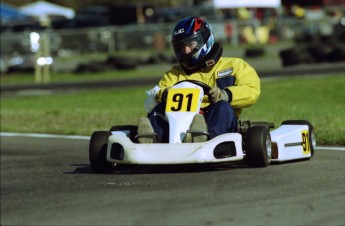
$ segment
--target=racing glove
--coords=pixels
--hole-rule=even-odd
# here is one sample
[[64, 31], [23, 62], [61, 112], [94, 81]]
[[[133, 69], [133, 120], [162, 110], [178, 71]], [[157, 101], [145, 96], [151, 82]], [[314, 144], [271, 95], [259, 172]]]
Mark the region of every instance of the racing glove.
[[231, 92], [230, 91], [226, 89], [227, 90], [221, 90], [216, 86], [212, 88], [211, 88], [208, 94], [209, 99], [211, 103], [215, 103], [221, 100], [228, 101], [226, 102], [231, 102], [232, 98]]

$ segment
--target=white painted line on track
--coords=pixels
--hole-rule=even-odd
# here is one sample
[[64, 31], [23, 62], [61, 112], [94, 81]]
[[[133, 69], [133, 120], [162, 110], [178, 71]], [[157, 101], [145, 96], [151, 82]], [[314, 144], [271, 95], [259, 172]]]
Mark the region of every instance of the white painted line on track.
[[[28, 133], [16, 133], [4, 132], [0, 132], [0, 136], [9, 137], [26, 137], [45, 138], [54, 138], [73, 139], [86, 140], [90, 140], [90, 136], [69, 135], [62, 135], [46, 134]], [[339, 147], [321, 146], [316, 146], [315, 150], [328, 150], [345, 151], [345, 147]]]
[[332, 150], [341, 151], [345, 151], [345, 147], [336, 147], [322, 146], [316, 146], [316, 148], [314, 149], [319, 150]]
[[9, 137], [28, 137], [45, 138], [56, 138], [71, 139], [75, 139], [90, 140], [90, 136], [69, 135], [62, 135], [46, 134], [28, 133], [16, 133], [2, 132], [1, 131], [0, 136]]

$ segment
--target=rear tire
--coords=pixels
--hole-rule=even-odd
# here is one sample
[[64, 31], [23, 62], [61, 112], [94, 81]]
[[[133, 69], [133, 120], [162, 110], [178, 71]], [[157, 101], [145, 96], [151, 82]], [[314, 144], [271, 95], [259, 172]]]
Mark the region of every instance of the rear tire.
[[271, 158], [271, 137], [268, 128], [263, 126], [253, 126], [248, 129], [245, 140], [245, 147], [247, 162], [249, 166], [254, 167], [265, 167], [269, 165]]
[[108, 139], [111, 134], [111, 132], [105, 131], [95, 131], [92, 135], [90, 140], [89, 149], [89, 159], [91, 167], [95, 173], [109, 173], [113, 172], [114, 164], [107, 161], [106, 157], [107, 151]]
[[281, 59], [283, 64], [283, 66], [289, 66], [296, 65], [304, 63], [311, 63], [313, 60], [309, 53], [305, 48], [301, 47], [302, 48], [290, 48], [282, 50], [279, 53]]
[[314, 153], [316, 145], [316, 141], [314, 128], [311, 123], [307, 120], [285, 120], [287, 121], [283, 121], [281, 125], [307, 125], [309, 129], [309, 144], [311, 151], [311, 155], [310, 159], [314, 154]]

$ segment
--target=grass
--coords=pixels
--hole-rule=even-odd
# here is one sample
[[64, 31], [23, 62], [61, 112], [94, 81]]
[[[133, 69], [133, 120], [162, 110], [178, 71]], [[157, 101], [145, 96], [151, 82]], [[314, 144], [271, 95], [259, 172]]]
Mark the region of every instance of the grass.
[[32, 96], [1, 98], [1, 131], [24, 132], [62, 134], [69, 134], [90, 135], [93, 130], [108, 130], [112, 125], [121, 124], [132, 124], [136, 123], [138, 117], [144, 115], [144, 111], [143, 104], [145, 96], [143, 95], [145, 88], [116, 89], [100, 91], [94, 91], [74, 93], [64, 93], [45, 96]]
[[[139, 117], [146, 114], [143, 105], [145, 98], [144, 91], [152, 87], [135, 87], [133, 88], [120, 88], [105, 90], [58, 93], [43, 96], [31, 95], [6, 97], [1, 95], [1, 132], [41, 133], [75, 135], [89, 135], [96, 130], [109, 130], [111, 126], [123, 124], [136, 124]], [[263, 80], [262, 85], [262, 93], [260, 98], [254, 106], [244, 110], [241, 116], [241, 120], [262, 121], [274, 122], [277, 128], [283, 120], [292, 119], [307, 119], [314, 125], [317, 139], [318, 145], [338, 145], [345, 146], [345, 94], [343, 90], [345, 83], [345, 76], [340, 75], [317, 77], [293, 77], [277, 80]]]
[[[94, 73], [91, 72], [78, 74], [70, 72], [62, 72], [64, 73], [56, 72], [52, 72], [50, 76], [50, 83], [69, 82], [87, 81], [104, 80], [109, 80], [137, 78], [142, 78], [155, 76], [159, 76], [170, 68], [171, 66], [167, 64], [156, 66], [158, 65], [151, 65], [143, 67], [138, 68], [133, 70], [112, 70]], [[1, 79], [1, 86], [7, 85], [8, 86], [12, 85], [25, 84], [35, 84], [35, 78], [33, 73], [15, 73], [17, 74], [3, 76]]]
[[276, 81], [267, 81], [262, 86], [262, 93], [258, 102], [249, 109], [243, 112], [242, 118], [247, 118], [253, 121], [273, 121], [277, 128], [283, 120], [292, 119], [305, 119], [310, 121], [314, 126], [318, 144], [337, 145], [345, 146], [345, 94], [344, 90], [345, 80], [344, 74], [336, 76], [312, 77], [293, 78]]

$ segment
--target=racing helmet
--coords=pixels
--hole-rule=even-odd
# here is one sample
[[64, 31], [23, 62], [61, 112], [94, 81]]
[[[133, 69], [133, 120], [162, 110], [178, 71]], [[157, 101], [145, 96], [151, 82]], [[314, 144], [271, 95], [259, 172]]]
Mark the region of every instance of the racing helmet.
[[[194, 70], [204, 63], [204, 59], [206, 55], [210, 52], [213, 47], [215, 41], [214, 39], [214, 35], [209, 24], [203, 19], [199, 17], [189, 17], [183, 19], [177, 24], [173, 30], [172, 37], [172, 44], [174, 51], [176, 57], [180, 65], [185, 69], [189, 70]], [[183, 47], [192, 43], [194, 43], [191, 53], [186, 54], [183, 50]]]

